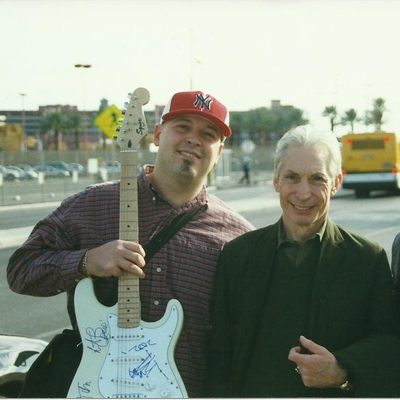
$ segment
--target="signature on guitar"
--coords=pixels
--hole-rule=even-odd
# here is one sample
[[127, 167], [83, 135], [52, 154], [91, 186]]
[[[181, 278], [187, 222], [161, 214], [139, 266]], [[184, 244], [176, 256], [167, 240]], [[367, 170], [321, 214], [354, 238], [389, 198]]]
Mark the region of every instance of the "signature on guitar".
[[90, 344], [86, 347], [95, 352], [101, 352], [103, 349], [108, 347], [110, 336], [108, 333], [108, 326], [106, 323], [102, 323], [100, 327], [94, 329], [90, 327], [86, 328], [86, 336], [84, 340]]

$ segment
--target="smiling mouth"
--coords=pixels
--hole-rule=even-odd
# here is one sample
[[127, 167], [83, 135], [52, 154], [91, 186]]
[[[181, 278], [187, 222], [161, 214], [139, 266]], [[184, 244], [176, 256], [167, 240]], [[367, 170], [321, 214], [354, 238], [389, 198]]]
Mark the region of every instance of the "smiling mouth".
[[292, 204], [295, 209], [299, 211], [306, 211], [310, 210], [315, 206], [298, 206], [294, 204]]
[[198, 158], [200, 157], [196, 154], [191, 152], [183, 151], [179, 151], [179, 155], [180, 154], [186, 157], [193, 158]]

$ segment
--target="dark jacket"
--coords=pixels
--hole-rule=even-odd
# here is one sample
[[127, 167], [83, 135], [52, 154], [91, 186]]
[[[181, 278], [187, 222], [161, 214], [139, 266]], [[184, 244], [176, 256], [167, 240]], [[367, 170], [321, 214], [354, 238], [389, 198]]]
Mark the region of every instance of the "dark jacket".
[[[358, 397], [400, 397], [400, 340], [392, 293], [393, 280], [385, 251], [377, 244], [347, 231], [328, 220], [321, 246], [321, 252], [314, 280], [308, 334], [310, 339], [325, 347], [335, 355], [338, 361], [349, 373], [355, 389], [351, 394]], [[256, 337], [277, 249], [279, 223], [247, 233], [235, 239], [225, 246], [217, 272], [211, 311], [211, 331], [207, 349], [208, 361], [206, 383], [206, 395], [216, 397], [234, 397], [239, 395], [244, 375]], [[338, 397], [346, 394], [337, 389], [323, 389], [322, 395]], [[317, 389], [309, 395], [321, 396], [321, 389]]]
[[395, 282], [394, 288], [395, 288], [396, 303], [397, 307], [398, 315], [400, 315], [400, 233], [398, 233], [395, 238], [392, 245], [392, 258], [391, 267]]

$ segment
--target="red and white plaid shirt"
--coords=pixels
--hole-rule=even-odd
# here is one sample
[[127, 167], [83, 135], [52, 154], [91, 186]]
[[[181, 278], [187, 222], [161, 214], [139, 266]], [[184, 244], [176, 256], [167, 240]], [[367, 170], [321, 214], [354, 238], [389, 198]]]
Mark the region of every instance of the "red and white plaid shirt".
[[[209, 306], [215, 271], [220, 253], [225, 243], [246, 232], [253, 229], [252, 225], [204, 188], [194, 200], [177, 209], [173, 207], [158, 194], [146, 177], [147, 168], [138, 178], [139, 236], [140, 243], [145, 245], [152, 237], [166, 226], [178, 215], [197, 205], [206, 205], [205, 210], [201, 211], [180, 230], [154, 257], [145, 267], [146, 278], [139, 280], [142, 306], [142, 320], [151, 322], [159, 320], [164, 314], [168, 301], [173, 298], [178, 299], [184, 310], [184, 324], [176, 349], [175, 360], [190, 397], [202, 396], [203, 377], [205, 368], [204, 349], [208, 326]], [[68, 293], [68, 310], [72, 325], [76, 329], [76, 322], [73, 301], [73, 293], [76, 285], [83, 277], [78, 270], [78, 265], [85, 251], [117, 239], [119, 235], [119, 212], [120, 184], [116, 181], [91, 186], [64, 200], [60, 206], [37, 224], [27, 241], [11, 256], [7, 270], [9, 285], [15, 292], [36, 296], [51, 296], [63, 292]], [[97, 298], [103, 302], [117, 282], [117, 278], [97, 278], [95, 282]]]

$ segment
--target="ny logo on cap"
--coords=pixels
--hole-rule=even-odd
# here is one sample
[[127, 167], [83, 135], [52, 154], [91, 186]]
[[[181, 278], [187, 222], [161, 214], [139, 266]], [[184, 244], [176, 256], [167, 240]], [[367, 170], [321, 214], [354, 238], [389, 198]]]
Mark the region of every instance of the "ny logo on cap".
[[213, 101], [213, 100], [210, 96], [202, 94], [197, 94], [196, 97], [194, 104], [195, 107], [199, 107], [202, 112], [205, 108], [207, 111], [211, 111], [211, 105]]

